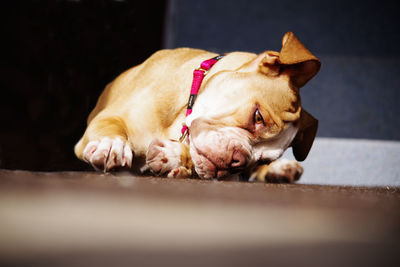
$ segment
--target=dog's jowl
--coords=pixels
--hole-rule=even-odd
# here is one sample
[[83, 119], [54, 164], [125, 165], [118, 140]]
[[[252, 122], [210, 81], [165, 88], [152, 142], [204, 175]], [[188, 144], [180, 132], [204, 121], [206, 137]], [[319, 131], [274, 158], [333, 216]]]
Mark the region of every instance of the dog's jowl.
[[[78, 157], [92, 165], [95, 169], [103, 171], [126, 169], [149, 171], [157, 175], [173, 177], [198, 177], [206, 179], [216, 178], [220, 179], [236, 177], [240, 174], [252, 181], [292, 182], [300, 178], [303, 170], [297, 161], [279, 159], [286, 149], [292, 145], [295, 158], [300, 162], [306, 158], [316, 135], [318, 123], [301, 105], [300, 90], [320, 69], [320, 61], [290, 32], [283, 36], [281, 52], [267, 51], [258, 55], [245, 52], [232, 52], [220, 57], [216, 54], [201, 50], [184, 48], [158, 51], [140, 65], [127, 70], [106, 86], [95, 107], [89, 116], [87, 128], [82, 138], [75, 146], [75, 152]], [[189, 94], [191, 100], [188, 108]]]

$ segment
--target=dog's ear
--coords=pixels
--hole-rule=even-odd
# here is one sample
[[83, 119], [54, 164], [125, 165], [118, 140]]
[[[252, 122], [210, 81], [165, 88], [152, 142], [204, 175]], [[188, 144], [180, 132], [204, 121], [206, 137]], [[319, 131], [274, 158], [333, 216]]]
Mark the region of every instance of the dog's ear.
[[295, 156], [296, 160], [301, 161], [305, 160], [311, 148], [315, 138], [317, 132], [318, 126], [318, 120], [311, 115], [302, 108], [299, 121], [299, 129], [294, 139], [291, 144], [294, 156]]
[[313, 55], [297, 38], [292, 32], [287, 32], [284, 36], [282, 40], [282, 48], [279, 56], [278, 61], [281, 65], [281, 73], [289, 75], [293, 84], [299, 88], [303, 86], [312, 78], [317, 74], [320, 68], [321, 64], [318, 58]]
[[259, 71], [264, 74], [270, 76], [287, 75], [295, 86], [299, 88], [305, 85], [312, 77], [316, 75], [320, 68], [321, 64], [318, 58], [317, 58], [300, 42], [292, 32], [287, 32], [282, 39], [282, 48], [280, 52], [272, 51], [267, 51], [259, 55], [253, 60], [242, 66], [241, 71]]

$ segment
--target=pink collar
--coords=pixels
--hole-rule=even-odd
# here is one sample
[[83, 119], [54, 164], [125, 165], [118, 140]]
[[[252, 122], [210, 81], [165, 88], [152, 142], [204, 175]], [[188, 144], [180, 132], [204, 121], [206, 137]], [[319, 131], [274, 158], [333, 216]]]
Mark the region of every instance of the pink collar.
[[[206, 60], [201, 63], [200, 67], [194, 70], [193, 75], [193, 79], [191, 88], [190, 95], [187, 106], [186, 115], [186, 117], [192, 113], [192, 109], [196, 98], [200, 89], [203, 80], [205, 76], [215, 63], [218, 63], [216, 62], [225, 56], [221, 55], [220, 55], [213, 58]], [[181, 130], [181, 136], [179, 139], [179, 141], [183, 142], [188, 135], [189, 133], [189, 127], [184, 124]]]

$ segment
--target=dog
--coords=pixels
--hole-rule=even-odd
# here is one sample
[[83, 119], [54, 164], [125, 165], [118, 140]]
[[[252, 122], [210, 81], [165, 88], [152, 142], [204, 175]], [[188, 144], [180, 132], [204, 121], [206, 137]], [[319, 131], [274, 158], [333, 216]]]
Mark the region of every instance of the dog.
[[[122, 169], [139, 170], [143, 173], [149, 171], [156, 175], [172, 177], [198, 177], [204, 179], [229, 179], [229, 177], [238, 177], [252, 181], [273, 182], [293, 182], [299, 179], [303, 171], [301, 165], [296, 161], [303, 161], [307, 156], [315, 138], [319, 122], [301, 107], [300, 89], [317, 74], [321, 65], [320, 60], [311, 53], [291, 31], [283, 35], [281, 52], [267, 51], [258, 55], [246, 52], [231, 52], [217, 59], [217, 54], [197, 49], [185, 48], [158, 51], [141, 64], [126, 71], [105, 87], [95, 107], [88, 117], [87, 128], [83, 136], [76, 145], [74, 151], [78, 158], [91, 164], [94, 168], [105, 172]], [[213, 66], [206, 70], [200, 69], [203, 81], [193, 80], [192, 73], [201, 64], [213, 58]], [[199, 91], [193, 106], [194, 94], [190, 99], [193, 109], [188, 112], [187, 102], [191, 84], [197, 84]], [[279, 159], [288, 147], [292, 147], [296, 160]]]

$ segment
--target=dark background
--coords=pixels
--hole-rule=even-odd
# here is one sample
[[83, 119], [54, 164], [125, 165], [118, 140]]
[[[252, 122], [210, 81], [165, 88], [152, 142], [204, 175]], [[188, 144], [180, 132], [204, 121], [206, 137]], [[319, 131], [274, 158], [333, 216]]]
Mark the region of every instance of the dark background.
[[6, 47], [2, 49], [1, 70], [1, 85], [2, 95], [0, 101], [1, 114], [0, 145], [0, 167], [12, 169], [47, 170], [82, 170], [88, 167], [75, 158], [73, 147], [84, 132], [88, 115], [106, 84], [123, 71], [142, 62], [155, 51], [162, 47], [164, 18], [165, 14], [165, 1], [8, 1], [8, 7], [2, 10], [3, 24], [2, 42]]
[[359, 138], [391, 140], [400, 140], [400, 114], [398, 110], [400, 95], [400, 48], [399, 8], [396, 1], [297, 1], [291, 0], [269, 1], [255, 0], [217, 1], [213, 0], [193, 1], [178, 0], [162, 1], [55, 1], [9, 1], [2, 7], [1, 24], [2, 40], [0, 118], [0, 168], [38, 170], [90, 170], [90, 167], [76, 159], [73, 153], [73, 147], [83, 133], [88, 115], [105, 85], [123, 71], [140, 63], [158, 49], [186, 46], [206, 49], [222, 53], [237, 50], [256, 52], [267, 50], [280, 50], [281, 38], [286, 31], [293, 31], [299, 38], [322, 62], [321, 72], [302, 90], [303, 106], [320, 121], [319, 137]]

